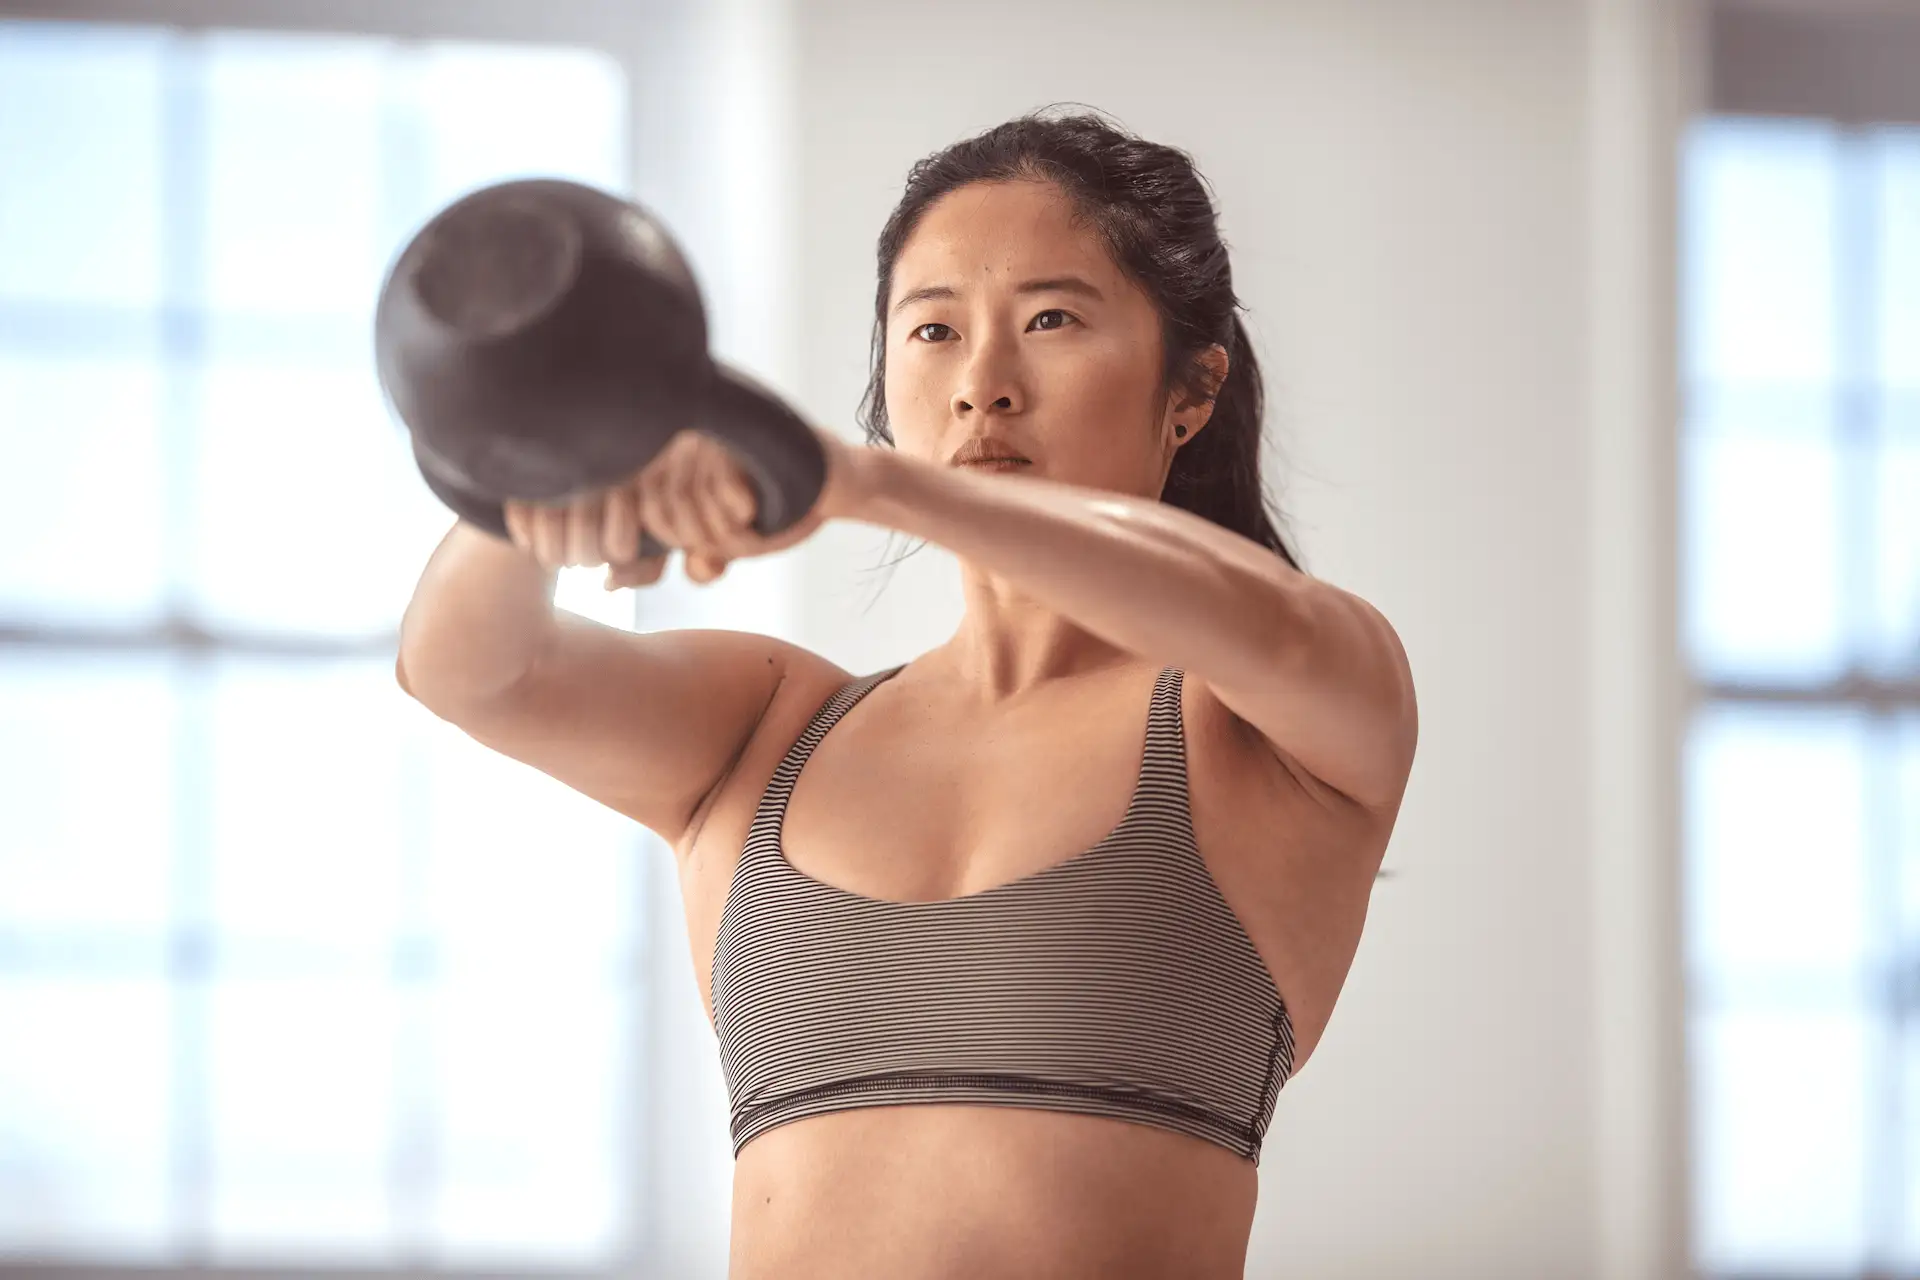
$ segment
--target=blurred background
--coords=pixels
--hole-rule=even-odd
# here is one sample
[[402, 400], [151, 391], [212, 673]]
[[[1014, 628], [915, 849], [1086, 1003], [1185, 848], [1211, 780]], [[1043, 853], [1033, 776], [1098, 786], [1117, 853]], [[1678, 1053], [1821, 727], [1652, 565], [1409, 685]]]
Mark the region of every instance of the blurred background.
[[[876, 236], [915, 158], [1034, 106], [1077, 100], [1193, 154], [1215, 188], [1270, 392], [1268, 475], [1311, 570], [1377, 603], [1408, 646], [1422, 697], [1423, 746], [1352, 979], [1316, 1059], [1282, 1094], [1264, 1157], [1249, 1276], [1581, 1279], [1920, 1277], [1920, 101], [1920, 4], [1767, 0], [1255, 0], [907, 6], [873, 0], [0, 0], [0, 1276], [724, 1276], [731, 1158], [716, 1047], [698, 1003], [670, 855], [651, 835], [433, 721], [392, 680], [399, 613], [449, 518], [426, 493], [372, 378], [370, 307], [390, 257], [426, 216], [464, 190], [511, 175], [564, 175], [634, 195], [668, 219], [702, 277], [717, 349], [850, 438], [867, 367]], [[720, 584], [605, 596], [590, 573], [563, 576], [561, 606], [639, 630], [718, 625], [780, 634], [864, 673], [942, 641], [960, 616], [954, 561], [936, 546], [877, 573], [901, 544], [868, 527], [832, 526], [793, 551], [734, 566]]]

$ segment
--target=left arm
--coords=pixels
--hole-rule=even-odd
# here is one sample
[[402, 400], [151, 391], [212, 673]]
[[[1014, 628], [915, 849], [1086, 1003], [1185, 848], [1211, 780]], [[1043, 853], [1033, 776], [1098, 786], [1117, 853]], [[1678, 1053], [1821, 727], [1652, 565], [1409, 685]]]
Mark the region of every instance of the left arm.
[[1398, 804], [1411, 764], [1417, 725], [1410, 669], [1396, 634], [1381, 614], [1359, 598], [1294, 569], [1268, 549], [1190, 512], [1155, 501], [1034, 478], [966, 473], [884, 451], [843, 446], [849, 479], [840, 501], [826, 514], [922, 536], [1007, 582], [1121, 650], [1198, 675], [1225, 706], [1321, 782], [1366, 808], [1390, 810]]

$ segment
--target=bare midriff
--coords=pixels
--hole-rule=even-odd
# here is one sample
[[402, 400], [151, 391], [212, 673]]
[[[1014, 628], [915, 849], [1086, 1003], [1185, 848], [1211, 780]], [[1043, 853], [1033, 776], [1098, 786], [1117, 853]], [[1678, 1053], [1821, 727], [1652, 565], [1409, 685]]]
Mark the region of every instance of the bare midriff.
[[741, 1149], [734, 1170], [729, 1280], [793, 1280], [800, 1277], [887, 1277], [894, 1280], [1241, 1280], [1257, 1194], [1256, 1167], [1236, 1153], [1194, 1137], [1146, 1124], [1027, 1108], [942, 1104], [867, 1107], [800, 1119], [763, 1132]]

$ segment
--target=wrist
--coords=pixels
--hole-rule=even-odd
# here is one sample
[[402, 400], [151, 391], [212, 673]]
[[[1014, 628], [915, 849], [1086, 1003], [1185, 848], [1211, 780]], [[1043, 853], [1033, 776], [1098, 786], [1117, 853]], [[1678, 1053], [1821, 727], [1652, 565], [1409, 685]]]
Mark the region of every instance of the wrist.
[[876, 503], [884, 492], [889, 478], [899, 461], [890, 448], [848, 444], [834, 437], [826, 442], [828, 453], [828, 472], [819, 507], [823, 516], [830, 519], [870, 520]]

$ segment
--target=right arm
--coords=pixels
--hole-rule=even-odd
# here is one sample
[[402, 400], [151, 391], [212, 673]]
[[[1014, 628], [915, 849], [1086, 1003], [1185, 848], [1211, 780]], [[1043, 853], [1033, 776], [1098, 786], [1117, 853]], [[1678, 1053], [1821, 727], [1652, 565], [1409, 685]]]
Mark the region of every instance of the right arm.
[[[402, 623], [396, 676], [403, 689], [428, 709], [488, 747], [521, 761], [646, 826], [678, 849], [714, 791], [746, 747], [792, 664], [822, 660], [774, 637], [725, 630], [682, 630], [636, 634], [556, 610], [552, 603], [557, 563], [594, 562], [596, 549], [563, 551], [520, 530], [511, 544], [460, 521], [430, 557]], [[615, 554], [616, 578], [638, 586], [658, 579], [662, 559], [622, 564]], [[596, 508], [587, 503], [570, 518], [595, 518]]]

